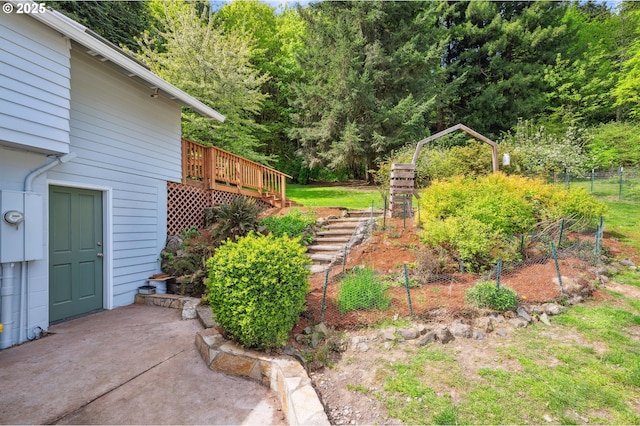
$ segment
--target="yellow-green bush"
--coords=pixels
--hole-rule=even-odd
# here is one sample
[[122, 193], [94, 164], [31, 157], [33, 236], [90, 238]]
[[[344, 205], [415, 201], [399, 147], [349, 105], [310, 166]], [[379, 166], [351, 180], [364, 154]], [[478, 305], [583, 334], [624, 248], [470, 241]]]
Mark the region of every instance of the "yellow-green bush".
[[536, 224], [542, 221], [573, 217], [584, 227], [593, 225], [604, 210], [604, 205], [583, 190], [568, 190], [534, 179], [498, 173], [475, 178], [457, 176], [447, 180], [437, 181], [422, 191], [420, 200], [422, 233], [421, 240], [428, 245], [444, 247], [454, 255], [464, 260], [470, 269], [478, 270], [491, 265], [499, 258], [505, 261], [515, 260], [518, 256], [517, 241], [512, 235], [530, 232]]
[[263, 236], [252, 233], [233, 242], [229, 240], [217, 249], [214, 256], [208, 260], [209, 278], [206, 283], [209, 291], [208, 300], [216, 320], [225, 331], [243, 346], [261, 349], [282, 347], [286, 342], [289, 334], [304, 309], [306, 295], [309, 289], [307, 264], [311, 261], [304, 255], [305, 250], [297, 239], [290, 239], [286, 236], [278, 237], [273, 235]]

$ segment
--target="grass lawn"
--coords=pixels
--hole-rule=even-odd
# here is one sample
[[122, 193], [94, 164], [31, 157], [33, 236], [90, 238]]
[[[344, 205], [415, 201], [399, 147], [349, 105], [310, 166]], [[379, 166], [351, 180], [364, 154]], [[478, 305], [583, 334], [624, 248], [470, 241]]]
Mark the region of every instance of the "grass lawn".
[[381, 194], [376, 187], [371, 187], [323, 186], [309, 185], [287, 184], [287, 198], [291, 199], [305, 206], [312, 207], [343, 207], [351, 209], [361, 209], [370, 208], [373, 202], [374, 208], [384, 208], [384, 202]]

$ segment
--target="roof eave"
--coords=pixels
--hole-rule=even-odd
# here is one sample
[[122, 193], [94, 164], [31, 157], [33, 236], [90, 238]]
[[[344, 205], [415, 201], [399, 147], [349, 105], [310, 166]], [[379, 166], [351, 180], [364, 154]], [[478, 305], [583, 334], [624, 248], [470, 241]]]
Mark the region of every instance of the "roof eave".
[[[90, 34], [83, 25], [52, 9], [48, 8], [44, 13], [30, 14], [30, 16], [72, 40], [80, 44], [113, 63], [124, 70], [131, 77], [135, 76], [148, 83], [152, 87], [156, 87], [169, 97], [174, 98], [184, 105], [204, 116], [223, 122], [226, 117], [197, 99], [174, 86], [152, 72], [123, 53], [104, 43]], [[11, 3], [15, 4], [19, 2], [24, 3], [24, 0], [7, 0]]]

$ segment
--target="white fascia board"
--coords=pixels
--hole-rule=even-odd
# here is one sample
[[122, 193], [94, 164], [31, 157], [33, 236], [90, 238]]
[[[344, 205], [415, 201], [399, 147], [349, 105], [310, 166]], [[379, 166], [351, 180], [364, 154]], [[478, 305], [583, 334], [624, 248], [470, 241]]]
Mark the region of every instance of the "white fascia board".
[[[89, 34], [85, 26], [52, 9], [48, 9], [43, 13], [33, 13], [28, 15], [58, 32], [108, 60], [125, 70], [130, 75], [136, 76], [148, 83], [152, 87], [156, 87], [170, 98], [174, 98], [183, 104], [206, 117], [213, 118], [221, 122], [225, 120], [224, 116], [195, 98], [179, 89], [147, 69], [121, 52], [111, 47]], [[24, 3], [36, 3], [31, 0], [7, 0], [11, 4]]]

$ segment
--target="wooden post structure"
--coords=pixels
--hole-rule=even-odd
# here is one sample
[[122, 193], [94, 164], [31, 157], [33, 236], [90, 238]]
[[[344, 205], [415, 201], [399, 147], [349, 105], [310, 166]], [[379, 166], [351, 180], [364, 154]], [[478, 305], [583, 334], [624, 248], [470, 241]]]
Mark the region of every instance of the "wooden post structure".
[[396, 163], [392, 164], [390, 188], [390, 213], [391, 217], [402, 217], [405, 211], [407, 212], [407, 217], [412, 217], [413, 212], [412, 207], [412, 198], [414, 193], [415, 183], [415, 169], [420, 151], [423, 145], [428, 144], [434, 140], [453, 132], [459, 130], [463, 131], [477, 139], [490, 145], [492, 150], [492, 169], [494, 173], [498, 171], [498, 145], [490, 139], [462, 124], [457, 124], [418, 142], [411, 163], [405, 164]]
[[415, 164], [393, 163], [391, 170], [390, 195], [390, 211], [391, 217], [403, 217], [406, 213], [407, 217], [412, 217], [413, 213], [412, 202], [415, 184]]

